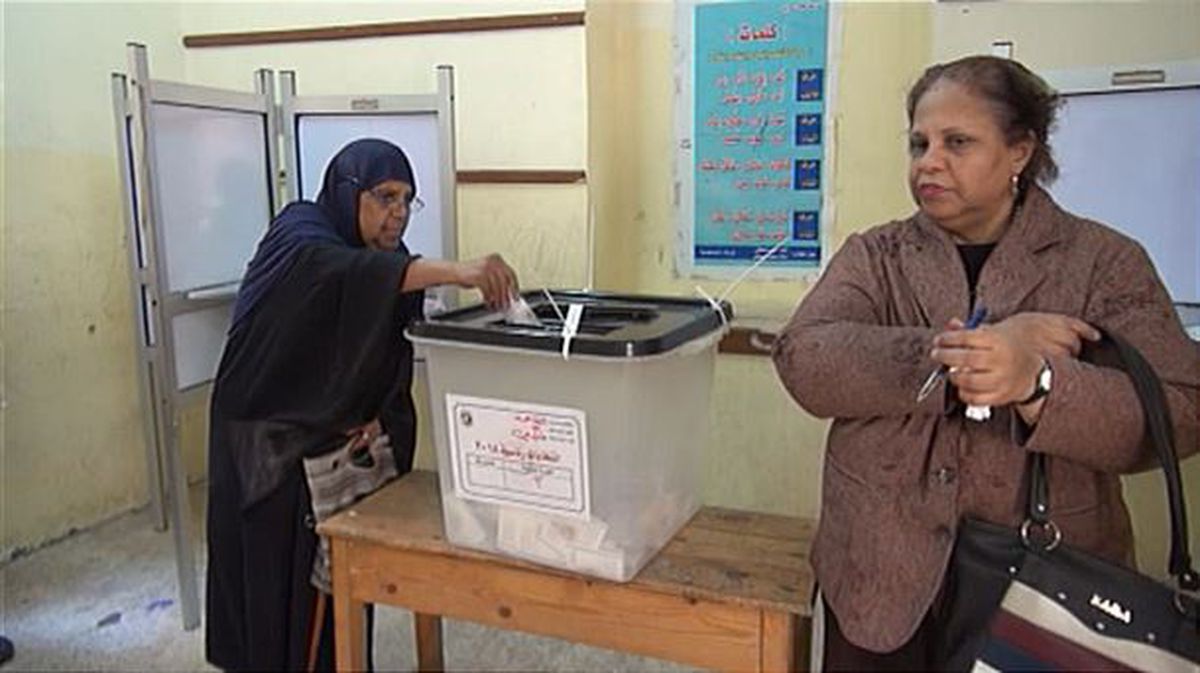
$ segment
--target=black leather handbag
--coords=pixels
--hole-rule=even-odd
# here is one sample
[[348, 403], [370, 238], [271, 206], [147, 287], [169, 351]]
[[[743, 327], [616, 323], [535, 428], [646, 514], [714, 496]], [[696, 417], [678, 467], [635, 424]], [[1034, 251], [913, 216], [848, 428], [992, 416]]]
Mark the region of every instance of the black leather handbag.
[[946, 581], [939, 628], [939, 667], [948, 670], [1123, 670], [1200, 672], [1200, 577], [1192, 567], [1188, 547], [1186, 511], [1169, 410], [1158, 376], [1137, 350], [1119, 338], [1105, 334], [1103, 345], [1115, 351], [1120, 366], [1132, 379], [1143, 408], [1147, 432], [1161, 462], [1170, 514], [1170, 551], [1168, 570], [1175, 583], [1174, 587], [1064, 544], [1050, 512], [1044, 454], [1030, 454], [1027, 470], [1028, 493], [1027, 518], [1019, 530], [967, 518], [961, 524]]

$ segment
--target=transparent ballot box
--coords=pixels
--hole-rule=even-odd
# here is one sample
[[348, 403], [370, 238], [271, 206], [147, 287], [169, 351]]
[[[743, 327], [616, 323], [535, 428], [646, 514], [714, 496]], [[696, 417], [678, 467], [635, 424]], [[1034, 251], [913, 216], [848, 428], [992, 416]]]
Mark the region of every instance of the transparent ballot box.
[[699, 462], [707, 432], [710, 394], [717, 344], [733, 311], [724, 303], [720, 313], [708, 301], [574, 291], [526, 292], [522, 297], [528, 308], [516, 325], [510, 312], [475, 306], [449, 312], [412, 325], [406, 333], [426, 360], [433, 434], [437, 453], [446, 534], [453, 543], [617, 581], [628, 581], [698, 509]]

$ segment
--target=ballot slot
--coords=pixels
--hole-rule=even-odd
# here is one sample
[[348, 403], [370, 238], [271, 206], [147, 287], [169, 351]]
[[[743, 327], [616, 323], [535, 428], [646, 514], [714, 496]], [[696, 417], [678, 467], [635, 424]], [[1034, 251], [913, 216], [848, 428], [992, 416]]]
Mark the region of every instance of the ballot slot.
[[[658, 312], [649, 308], [634, 306], [585, 306], [578, 328], [578, 333], [588, 335], [604, 336], [634, 324], [643, 324], [653, 322], [658, 316]], [[557, 336], [562, 332], [564, 321], [549, 301], [541, 303], [529, 302], [530, 307], [540, 324], [536, 326], [521, 324], [515, 324], [505, 317], [490, 321], [487, 326], [498, 329], [523, 331], [527, 333]]]

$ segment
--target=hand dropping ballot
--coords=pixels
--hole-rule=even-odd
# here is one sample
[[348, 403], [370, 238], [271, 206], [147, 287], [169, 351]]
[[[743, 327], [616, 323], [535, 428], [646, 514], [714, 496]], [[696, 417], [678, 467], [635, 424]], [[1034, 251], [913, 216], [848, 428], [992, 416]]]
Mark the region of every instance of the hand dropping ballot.
[[520, 294], [513, 294], [506, 310], [504, 321], [508, 324], [535, 327], [543, 327], [542, 321], [541, 321], [525, 299]]

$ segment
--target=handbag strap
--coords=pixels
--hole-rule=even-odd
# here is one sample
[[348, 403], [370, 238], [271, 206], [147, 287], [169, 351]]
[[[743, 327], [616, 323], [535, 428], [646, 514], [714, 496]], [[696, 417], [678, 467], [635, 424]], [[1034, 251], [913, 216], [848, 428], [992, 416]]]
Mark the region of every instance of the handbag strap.
[[[1189, 551], [1185, 501], [1169, 408], [1161, 382], [1154, 370], [1137, 349], [1122, 338], [1102, 330], [1102, 340], [1114, 346], [1124, 370], [1129, 377], [1137, 394], [1143, 413], [1147, 434], [1160, 462], [1165, 482], [1170, 520], [1170, 548], [1167, 571], [1175, 578], [1182, 590], [1193, 591], [1200, 589], [1200, 575], [1193, 569]], [[1028, 485], [1027, 514], [1029, 520], [1023, 530], [1027, 530], [1030, 522], [1045, 530], [1052, 530], [1057, 537], [1058, 533], [1050, 518], [1045, 454], [1033, 453], [1027, 461]]]

